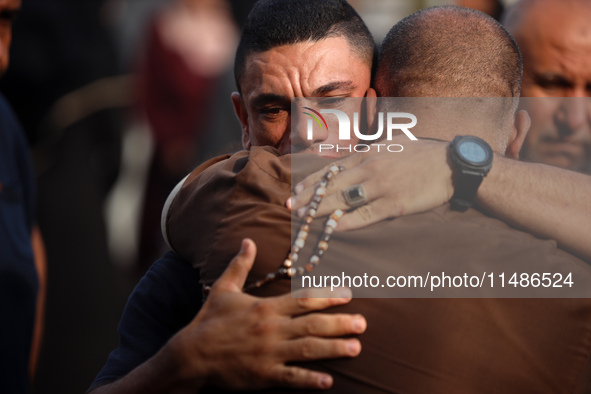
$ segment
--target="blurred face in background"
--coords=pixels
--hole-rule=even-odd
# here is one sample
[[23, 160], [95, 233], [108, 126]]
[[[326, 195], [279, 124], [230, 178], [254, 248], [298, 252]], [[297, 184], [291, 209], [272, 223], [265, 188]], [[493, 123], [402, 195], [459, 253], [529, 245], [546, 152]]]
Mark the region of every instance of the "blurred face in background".
[[12, 35], [12, 24], [16, 15], [21, 5], [21, 0], [0, 0], [0, 76], [6, 71], [9, 61], [9, 52]]
[[591, 0], [549, 0], [538, 2], [531, 2], [526, 15], [522, 16], [517, 26], [509, 26], [522, 52], [524, 63], [524, 72], [522, 86], [522, 97], [568, 97], [569, 99], [523, 100], [532, 118], [532, 124], [521, 154], [524, 159], [578, 171], [591, 171], [591, 99], [585, 99], [591, 96]]

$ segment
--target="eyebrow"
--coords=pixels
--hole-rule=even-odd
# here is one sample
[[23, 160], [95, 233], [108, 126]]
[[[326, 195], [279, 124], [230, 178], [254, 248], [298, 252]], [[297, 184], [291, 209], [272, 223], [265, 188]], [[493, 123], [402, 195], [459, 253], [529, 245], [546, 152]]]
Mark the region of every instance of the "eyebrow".
[[[318, 97], [336, 90], [343, 90], [345, 94], [353, 91], [356, 87], [352, 81], [337, 81], [321, 86], [313, 91], [311, 97]], [[281, 103], [283, 104], [291, 102], [291, 98], [286, 96], [269, 93], [265, 93], [257, 96], [251, 101], [254, 108], [261, 108], [269, 104]]]
[[568, 78], [561, 74], [552, 72], [542, 72], [538, 73], [534, 73], [533, 77], [537, 84], [551, 84], [557, 86], [572, 86], [573, 82]]
[[338, 81], [336, 82], [332, 82], [328, 84], [322, 86], [314, 90], [312, 97], [320, 96], [320, 95], [332, 92], [339, 89], [343, 90], [347, 93], [354, 90], [356, 87], [352, 81]]
[[290, 103], [290, 98], [282, 95], [272, 94], [268, 93], [266, 94], [261, 94], [255, 97], [252, 101], [253, 107], [257, 108], [261, 108], [268, 104], [281, 103]]

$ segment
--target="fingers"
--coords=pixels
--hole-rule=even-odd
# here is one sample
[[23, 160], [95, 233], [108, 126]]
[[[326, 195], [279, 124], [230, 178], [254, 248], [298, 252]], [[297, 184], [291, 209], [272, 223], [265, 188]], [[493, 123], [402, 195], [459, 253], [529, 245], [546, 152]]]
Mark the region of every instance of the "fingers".
[[[361, 184], [364, 185], [366, 193], [366, 202], [370, 202], [383, 196], [397, 189], [388, 184], [387, 177], [392, 175], [386, 161], [374, 159], [369, 156], [362, 156], [368, 158], [358, 165], [340, 173], [332, 179], [326, 188], [326, 193], [317, 210], [317, 215], [322, 216], [330, 213], [337, 209], [348, 210], [351, 208], [347, 203], [343, 194], [343, 191], [352, 186]], [[315, 193], [316, 184], [302, 190], [295, 196], [291, 198], [290, 204], [287, 204], [291, 210], [297, 210], [299, 216], [305, 215], [305, 208]]]
[[317, 313], [298, 317], [289, 321], [288, 326], [283, 329], [294, 337], [292, 338], [297, 338], [309, 336], [320, 337], [337, 337], [355, 334], [361, 334], [367, 329], [367, 323], [364, 317], [360, 315], [338, 314], [321, 314]]
[[[273, 303], [274, 311], [282, 316], [293, 316], [302, 314], [313, 311], [322, 310], [334, 306], [345, 304], [350, 302], [352, 294], [349, 288], [339, 288], [332, 292], [327, 289], [303, 289], [291, 294], [286, 294], [282, 296], [266, 299], [265, 302]], [[323, 298], [315, 298], [317, 297], [325, 297]]]
[[324, 359], [340, 358], [345, 357], [355, 357], [359, 355], [361, 351], [361, 344], [359, 340], [354, 338], [350, 339], [329, 339], [309, 337], [283, 342], [278, 349], [282, 358], [291, 361], [306, 361]]
[[341, 218], [336, 229], [338, 231], [347, 231], [359, 229], [392, 217], [400, 217], [403, 213], [403, 208], [390, 199], [382, 198], [365, 205], [359, 207], [353, 211], [348, 213]]
[[[295, 192], [299, 195], [303, 191], [307, 189], [311, 188], [321, 180], [328, 170], [331, 167], [335, 165], [342, 166], [347, 169], [356, 167], [357, 165], [361, 163], [366, 156], [358, 154], [354, 154], [333, 162], [327, 166], [322, 169], [315, 172], [308, 176], [302, 181], [296, 185]], [[306, 204], [309, 200], [309, 199], [303, 203]]]
[[251, 240], [246, 238], [242, 242], [241, 249], [239, 252], [230, 263], [224, 272], [212, 287], [212, 293], [222, 291], [237, 292], [241, 292], [243, 288], [249, 272], [253, 265], [256, 255], [256, 244]]
[[269, 378], [279, 386], [284, 387], [303, 389], [329, 389], [333, 384], [333, 378], [327, 374], [313, 371], [298, 367], [290, 366], [278, 365], [270, 371], [271, 376]]
[[[329, 184], [326, 189], [326, 193], [317, 210], [317, 215], [322, 216], [330, 213], [337, 209], [347, 210], [351, 208], [346, 202], [342, 192], [349, 187], [359, 184], [364, 184], [368, 180], [367, 175], [362, 166], [337, 174]], [[304, 190], [299, 194], [292, 198], [292, 210], [302, 209], [302, 212], [297, 211], [299, 216], [303, 216], [305, 208], [315, 193], [316, 185], [312, 186]], [[372, 198], [370, 194], [366, 195], [368, 202]]]
[[308, 176], [296, 186], [296, 193], [306, 188], [310, 187], [319, 182], [331, 166], [335, 165], [340, 166], [347, 168], [353, 168], [361, 162], [362, 156], [357, 154], [354, 154], [335, 161], [321, 169], [315, 172]]

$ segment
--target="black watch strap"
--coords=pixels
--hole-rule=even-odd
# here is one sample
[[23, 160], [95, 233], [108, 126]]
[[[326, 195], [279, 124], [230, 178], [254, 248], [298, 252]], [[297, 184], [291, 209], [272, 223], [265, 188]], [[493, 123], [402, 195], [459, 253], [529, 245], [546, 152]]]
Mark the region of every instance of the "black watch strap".
[[479, 174], [459, 173], [462, 170], [454, 172], [452, 180], [454, 187], [454, 193], [450, 201], [451, 208], [455, 210], [464, 211], [473, 206], [474, 201], [478, 188], [483, 180], [483, 176]]

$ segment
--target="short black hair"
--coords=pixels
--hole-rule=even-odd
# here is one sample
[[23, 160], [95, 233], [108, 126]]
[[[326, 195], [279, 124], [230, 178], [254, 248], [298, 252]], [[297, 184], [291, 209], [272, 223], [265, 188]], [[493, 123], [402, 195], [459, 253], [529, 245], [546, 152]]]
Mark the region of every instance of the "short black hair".
[[350, 4], [344, 0], [259, 0], [251, 11], [242, 32], [235, 59], [234, 71], [237, 88], [241, 90], [240, 83], [245, 72], [247, 57], [252, 54], [266, 51], [278, 46], [294, 44], [309, 41], [315, 42], [325, 38], [336, 37], [345, 37], [362, 60], [366, 61], [369, 67], [375, 64], [376, 46], [372, 36], [362, 19]]
[[454, 6], [444, 6], [424, 9], [403, 19], [390, 30], [382, 45], [376, 80], [376, 89], [381, 96], [411, 96], [494, 97], [519, 97], [523, 65], [521, 54], [514, 39], [501, 24], [484, 13], [466, 8]]

